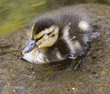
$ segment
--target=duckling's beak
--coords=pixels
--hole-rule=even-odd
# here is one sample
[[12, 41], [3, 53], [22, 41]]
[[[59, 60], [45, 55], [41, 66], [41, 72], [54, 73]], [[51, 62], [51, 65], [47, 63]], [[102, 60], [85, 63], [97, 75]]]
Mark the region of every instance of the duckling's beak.
[[36, 45], [36, 41], [34, 40], [30, 40], [30, 41], [27, 46], [26, 46], [22, 52], [24, 53], [28, 53], [32, 51]]

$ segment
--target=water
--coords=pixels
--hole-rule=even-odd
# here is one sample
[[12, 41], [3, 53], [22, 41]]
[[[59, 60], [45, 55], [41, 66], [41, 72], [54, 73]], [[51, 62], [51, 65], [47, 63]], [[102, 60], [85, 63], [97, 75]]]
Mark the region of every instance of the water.
[[28, 0], [0, 0], [0, 34], [9, 33], [17, 31], [21, 29], [23, 29], [21, 28], [27, 24], [25, 23], [27, 23], [32, 20], [36, 15], [37, 17], [37, 14], [43, 12], [47, 10], [46, 7], [46, 1], [44, 0], [30, 0], [32, 1]]

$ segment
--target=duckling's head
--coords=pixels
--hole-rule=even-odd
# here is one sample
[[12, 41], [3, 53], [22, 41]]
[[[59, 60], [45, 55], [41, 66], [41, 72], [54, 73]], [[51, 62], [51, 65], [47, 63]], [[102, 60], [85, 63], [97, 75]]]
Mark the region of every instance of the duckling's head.
[[34, 24], [32, 25], [30, 33], [30, 40], [27, 46], [26, 46], [22, 52], [23, 56], [22, 58], [28, 60], [26, 61], [33, 62], [38, 64], [41, 63], [39, 64], [44, 63], [49, 62], [49, 61], [45, 55], [45, 53], [48, 47], [50, 47], [57, 41], [59, 33], [59, 26], [57, 26], [53, 20], [46, 18], [44, 19], [42, 19], [38, 21]]
[[32, 25], [31, 31], [30, 34], [30, 41], [23, 51], [23, 53], [28, 53], [34, 49], [35, 47], [40, 48], [44, 48], [52, 46], [56, 41], [57, 41], [59, 32], [59, 28], [56, 24], [55, 26], [55, 22], [53, 20], [49, 19], [45, 18], [47, 19], [43, 19], [39, 21]]

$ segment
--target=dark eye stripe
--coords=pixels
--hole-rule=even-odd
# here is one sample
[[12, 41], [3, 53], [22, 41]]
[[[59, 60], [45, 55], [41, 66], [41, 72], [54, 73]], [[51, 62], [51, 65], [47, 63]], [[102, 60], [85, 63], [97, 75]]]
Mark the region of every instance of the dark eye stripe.
[[47, 35], [50, 35], [52, 32], [44, 34], [40, 37], [40, 40], [43, 36]]
[[42, 36], [38, 39], [36, 39], [36, 42], [41, 39], [42, 39], [43, 36]]
[[51, 32], [46, 35], [49, 35], [53, 32]]
[[[42, 39], [44, 35], [45, 35], [47, 34], [43, 34], [39, 39], [36, 39], [36, 42], [41, 39]], [[53, 32], [51, 32], [46, 35], [49, 35]], [[53, 37], [53, 36], [52, 35], [52, 37]]]

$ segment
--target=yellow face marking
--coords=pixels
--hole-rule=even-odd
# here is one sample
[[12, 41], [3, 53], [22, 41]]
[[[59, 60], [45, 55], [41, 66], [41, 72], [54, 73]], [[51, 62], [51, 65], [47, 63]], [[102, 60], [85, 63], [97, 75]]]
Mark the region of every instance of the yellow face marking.
[[[55, 26], [50, 27], [49, 29], [44, 30], [43, 32], [40, 33], [39, 36], [41, 36], [44, 35], [39, 41], [38, 40], [36, 44], [38, 45], [38, 48], [42, 48], [42, 47], [49, 47], [52, 46], [56, 41], [58, 39], [58, 34], [59, 34], [59, 27]], [[51, 34], [47, 35], [46, 34], [48, 34], [48, 33], [52, 32]], [[53, 31], [53, 32], [52, 31]], [[45, 34], [45, 35], [44, 35]]]
[[47, 34], [51, 32], [55, 29], [55, 26], [51, 26], [51, 27], [42, 31], [38, 34], [34, 36], [34, 39], [37, 39], [41, 37], [45, 34]]
[[30, 36], [31, 40], [34, 35], [33, 29], [34, 29], [35, 24], [33, 24], [31, 29]]

